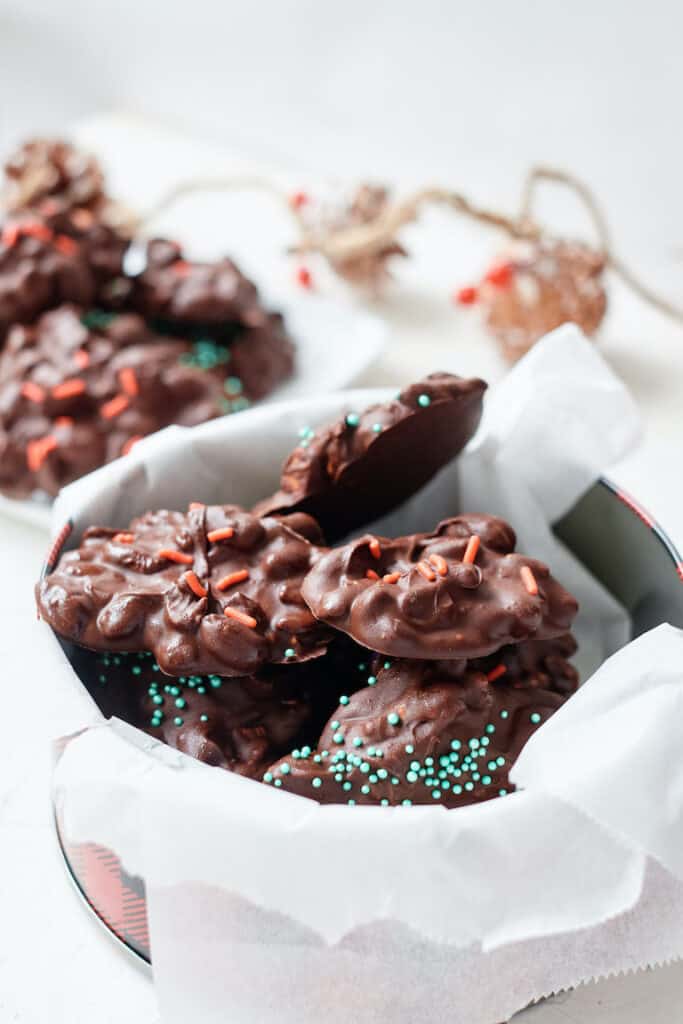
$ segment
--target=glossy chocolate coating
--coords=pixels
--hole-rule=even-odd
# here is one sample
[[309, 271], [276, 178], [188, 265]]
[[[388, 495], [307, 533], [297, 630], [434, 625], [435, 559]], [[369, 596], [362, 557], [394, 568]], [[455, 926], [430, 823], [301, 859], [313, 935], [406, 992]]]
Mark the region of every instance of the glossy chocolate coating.
[[20, 233], [15, 236], [15, 229], [6, 225], [0, 238], [0, 344], [12, 324], [33, 322], [41, 313], [64, 302], [75, 302], [86, 306], [94, 303], [97, 293], [97, 283], [94, 273], [86, 261], [55, 246], [47, 234], [43, 237]]
[[[36, 591], [40, 615], [62, 636], [90, 649], [122, 651], [151, 650], [163, 671], [171, 675], [212, 672], [226, 676], [249, 675], [271, 662], [293, 663], [320, 656], [326, 649], [331, 631], [313, 618], [301, 595], [301, 582], [321, 550], [276, 518], [259, 519], [235, 506], [193, 506], [185, 513], [165, 510], [147, 513], [134, 521], [125, 532], [95, 526], [86, 531], [78, 549], [64, 553], [55, 570], [39, 583]], [[232, 573], [248, 570], [248, 579], [227, 582]], [[234, 531], [230, 537], [208, 539], [215, 530]], [[315, 535], [316, 525], [307, 519], [308, 535]]]
[[312, 715], [310, 676], [306, 666], [291, 666], [241, 678], [223, 679], [215, 675], [192, 675], [174, 680], [162, 674], [152, 655], [146, 652], [135, 654], [96, 654], [85, 651], [78, 667], [96, 701], [107, 717], [115, 715], [171, 746], [207, 764], [231, 770], [241, 774], [260, 778], [267, 763], [306, 738]]
[[447, 665], [419, 661], [393, 660], [377, 671], [376, 681], [341, 703], [322, 733], [317, 750], [309, 752], [299, 750], [278, 761], [263, 774], [265, 782], [324, 803], [389, 804], [439, 804], [452, 808], [485, 800], [510, 791], [509, 771], [529, 737], [564, 701], [560, 695], [541, 688], [487, 681], [485, 674], [470, 670], [449, 676]]
[[437, 372], [414, 384], [390, 402], [370, 407], [356, 417], [349, 415], [332, 425], [317, 431], [291, 453], [283, 467], [279, 491], [256, 506], [257, 514], [302, 510], [314, 516], [320, 523], [329, 541], [334, 541], [362, 525], [371, 522], [405, 501], [461, 451], [476, 429], [480, 420], [485, 383], [477, 379], [465, 379]]
[[[496, 673], [496, 678], [512, 686], [546, 689], [567, 697], [576, 692], [579, 682], [578, 672], [569, 660], [576, 653], [577, 643], [572, 633], [549, 639], [532, 639], [503, 647], [498, 651], [483, 658], [474, 659], [466, 664], [468, 668], [485, 674]], [[500, 672], [501, 667], [506, 668], [504, 673]]]
[[223, 325], [261, 326], [267, 322], [269, 314], [262, 307], [256, 286], [243, 274], [232, 260], [226, 258], [213, 262], [187, 261], [179, 244], [172, 241], [158, 238], [150, 241], [146, 246], [145, 269], [134, 280], [132, 303], [147, 319], [159, 319], [184, 327], [199, 325], [219, 328]]
[[[193, 426], [226, 412], [223, 369], [205, 370], [185, 364], [193, 349], [187, 341], [160, 336], [149, 329], [139, 315], [105, 316], [85, 313], [77, 307], [64, 306], [44, 315], [35, 326], [14, 326], [0, 357], [0, 490], [15, 496], [26, 496], [39, 489], [52, 495], [69, 482], [123, 454], [131, 441], [173, 423]], [[30, 451], [45, 438], [54, 438], [54, 447], [40, 460]], [[80, 393], [68, 394], [69, 387], [82, 388]], [[122, 395], [121, 410], [111, 415]]]
[[[330, 551], [319, 560], [304, 581], [303, 596], [316, 617], [345, 632], [367, 648], [395, 657], [438, 659], [471, 659], [489, 654], [508, 644], [533, 638], [546, 639], [566, 634], [578, 609], [575, 599], [553, 578], [544, 563], [513, 552], [516, 540], [513, 528], [497, 517], [468, 515], [442, 521], [433, 532], [394, 539], [365, 536]], [[476, 534], [481, 542], [474, 564], [463, 562], [469, 539]], [[538, 593], [529, 593], [521, 571], [525, 566], [533, 573]], [[441, 561], [442, 575], [429, 560]], [[400, 574], [394, 582], [385, 581], [383, 577]]]

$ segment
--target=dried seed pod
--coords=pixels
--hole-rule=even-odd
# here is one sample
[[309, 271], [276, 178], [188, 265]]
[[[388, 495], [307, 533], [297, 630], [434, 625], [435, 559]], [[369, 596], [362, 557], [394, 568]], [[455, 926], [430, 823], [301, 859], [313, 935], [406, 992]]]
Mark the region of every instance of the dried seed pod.
[[603, 254], [581, 243], [559, 240], [540, 239], [536, 241], [518, 243], [490, 268], [479, 292], [488, 328], [498, 340], [507, 359], [513, 363], [527, 352], [543, 335], [566, 322], [576, 323], [589, 337], [597, 330], [605, 315], [607, 300], [603, 276], [607, 260]]

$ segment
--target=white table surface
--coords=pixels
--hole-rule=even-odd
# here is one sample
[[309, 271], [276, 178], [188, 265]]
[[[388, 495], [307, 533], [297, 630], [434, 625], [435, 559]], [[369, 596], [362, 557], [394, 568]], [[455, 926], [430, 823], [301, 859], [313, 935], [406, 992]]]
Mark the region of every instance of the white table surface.
[[[62, 695], [51, 688], [48, 629], [36, 622], [32, 592], [48, 542], [38, 529], [0, 519], [0, 553], [4, 584], [0, 591], [0, 656], [4, 671], [0, 791], [0, 1021], [27, 1024], [119, 1024], [153, 1024], [157, 1018], [152, 986], [127, 955], [118, 950], [84, 909], [67, 882], [51, 826], [49, 798], [50, 740], [69, 727]], [[471, 247], [481, 243], [464, 233], [454, 248], [449, 223], [431, 215], [422, 229], [406, 233], [415, 261], [401, 270], [401, 284], [379, 308], [391, 325], [392, 339], [387, 352], [357, 383], [398, 384], [435, 367], [497, 379], [504, 369], [494, 347], [467, 317], [453, 310], [448, 301], [449, 288], [472, 267]], [[663, 522], [682, 547], [680, 448], [683, 432], [683, 333], [618, 290], [602, 336], [602, 351], [631, 386], [642, 406], [649, 434], [644, 445], [611, 473]], [[520, 1019], [537, 1023], [666, 1024], [679, 1020], [683, 993], [683, 963], [666, 968], [588, 986], [525, 1012]], [[89, 121], [79, 132], [124, 169], [132, 152], [143, 152], [146, 170], [153, 170], [154, 153], [176, 151], [179, 139], [133, 118]], [[194, 145], [192, 160], [199, 166], [217, 158], [215, 152]], [[668, 267], [650, 268], [664, 275]]]

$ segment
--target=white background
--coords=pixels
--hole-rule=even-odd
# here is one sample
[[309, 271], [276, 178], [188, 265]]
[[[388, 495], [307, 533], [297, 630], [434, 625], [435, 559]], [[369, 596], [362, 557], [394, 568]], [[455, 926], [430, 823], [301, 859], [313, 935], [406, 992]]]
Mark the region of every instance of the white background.
[[[76, 118], [108, 108], [129, 111], [213, 139], [225, 149], [283, 166], [304, 178], [329, 175], [452, 184], [485, 203], [513, 208], [524, 169], [536, 159], [569, 167], [589, 180], [606, 208], [620, 252], [650, 280], [683, 302], [683, 220], [680, 116], [683, 7], [667, 2], [482, 3], [274, 0], [177, 3], [90, 0], [0, 0], [0, 149], [31, 132], [61, 130]], [[47, 740], [61, 730], [62, 702], [50, 688], [45, 630], [35, 626], [30, 589], [46, 545], [42, 535], [2, 520], [0, 529], [4, 587], [0, 588], [0, 656], [6, 690], [0, 766], [0, 1021], [152, 1024], [156, 1017], [150, 988], [80, 909], [62, 876], [49, 829]], [[503, 369], [492, 346], [447, 305], [448, 289], [479, 270], [494, 242], [480, 232], [432, 217], [406, 236], [414, 258], [381, 310], [394, 330], [391, 349], [362, 379], [366, 383], [400, 382], [436, 365], [496, 377]], [[683, 431], [683, 332], [617, 289], [600, 346], [641, 402], [649, 431], [645, 446], [616, 475], [682, 542], [680, 460]], [[588, 989], [530, 1012], [530, 1020], [673, 1024], [683, 1018], [683, 970], [677, 967]], [[553, 195], [545, 211], [554, 223], [583, 230], [575, 205]]]

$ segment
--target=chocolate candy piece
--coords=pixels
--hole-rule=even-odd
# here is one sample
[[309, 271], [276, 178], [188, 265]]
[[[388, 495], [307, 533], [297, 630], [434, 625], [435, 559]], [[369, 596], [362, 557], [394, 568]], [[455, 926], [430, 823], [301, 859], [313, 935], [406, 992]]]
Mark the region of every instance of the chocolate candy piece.
[[60, 487], [126, 452], [132, 441], [172, 423], [193, 426], [225, 412], [224, 368], [207, 371], [186, 364], [193, 351], [189, 343], [153, 333], [138, 315], [84, 314], [77, 307], [62, 307], [45, 315], [32, 327], [14, 326], [0, 358], [0, 491], [21, 497], [37, 490], [56, 495]]
[[479, 671], [509, 685], [550, 690], [566, 698], [577, 691], [579, 680], [578, 672], [568, 660], [577, 652], [577, 642], [571, 633], [551, 639], [532, 639], [504, 647], [487, 657], [473, 660], [467, 663], [468, 669]]
[[395, 657], [439, 659], [469, 659], [487, 655], [507, 644], [535, 638], [546, 639], [566, 634], [577, 611], [577, 602], [551, 575], [544, 563], [513, 552], [516, 540], [513, 528], [497, 517], [465, 515], [442, 521], [433, 532], [394, 539], [365, 536], [326, 553], [304, 580], [303, 596], [316, 617], [349, 634], [357, 642], [373, 650]]
[[51, 231], [38, 221], [5, 224], [0, 237], [0, 344], [13, 323], [30, 323], [45, 310], [66, 301], [89, 305], [94, 302], [97, 294], [97, 283], [92, 270], [86, 261], [78, 256], [75, 243], [68, 239], [65, 245], [56, 245]]
[[34, 139], [26, 142], [8, 159], [4, 166], [5, 182], [2, 199], [6, 208], [13, 212], [30, 210], [54, 213], [58, 210], [70, 210], [77, 207], [94, 208], [105, 198], [103, 173], [97, 159], [78, 150], [66, 141], [53, 139]]
[[175, 748], [208, 764], [228, 769], [244, 775], [260, 778], [267, 764], [280, 754], [305, 739], [312, 712], [308, 666], [292, 666], [242, 678], [224, 679], [215, 675], [195, 675], [174, 679], [164, 676], [150, 653], [97, 655], [91, 652], [80, 652], [76, 665], [90, 691], [106, 715], [115, 715]]
[[451, 677], [446, 665], [419, 661], [394, 660], [378, 671], [375, 684], [362, 689], [341, 703], [324, 729], [316, 751], [296, 751], [272, 765], [264, 775], [264, 781], [323, 803], [390, 804], [440, 804], [453, 807], [486, 800], [512, 790], [508, 773], [529, 737], [563, 702], [562, 696], [544, 689], [487, 680], [485, 674], [469, 670]]
[[403, 390], [396, 400], [370, 407], [358, 415], [351, 413], [336, 423], [314, 433], [292, 452], [283, 467], [280, 491], [257, 505], [255, 511], [260, 515], [299, 509], [312, 515], [319, 521], [328, 540], [333, 541], [365, 523], [371, 522], [400, 504], [418, 490], [441, 468], [459, 453], [475, 431], [480, 420], [485, 383], [477, 379], [465, 379], [437, 372]]
[[282, 317], [263, 308], [255, 285], [228, 258], [212, 263], [188, 262], [177, 243], [157, 238], [147, 244], [146, 269], [132, 281], [131, 304], [163, 331], [187, 333], [198, 338], [205, 336], [224, 347], [228, 372], [233, 389], [232, 400], [239, 402], [263, 398], [292, 373], [294, 365], [294, 347], [285, 330]]
[[175, 242], [159, 238], [150, 241], [146, 246], [145, 268], [134, 280], [133, 303], [138, 310], [149, 319], [159, 319], [185, 328], [197, 325], [219, 328], [224, 325], [262, 326], [269, 314], [261, 306], [256, 286], [239, 269], [233, 261], [227, 258], [214, 262], [186, 261], [181, 247]]
[[97, 527], [86, 530], [79, 549], [64, 553], [55, 570], [37, 585], [39, 613], [62, 636], [90, 649], [124, 651], [152, 650], [163, 672], [173, 675], [212, 672], [227, 676], [249, 675], [270, 662], [294, 663], [322, 655], [327, 645], [330, 631], [315, 620], [301, 597], [301, 581], [321, 550], [276, 518], [259, 519], [235, 506], [199, 506], [184, 513], [163, 510], [144, 514], [123, 531]]

